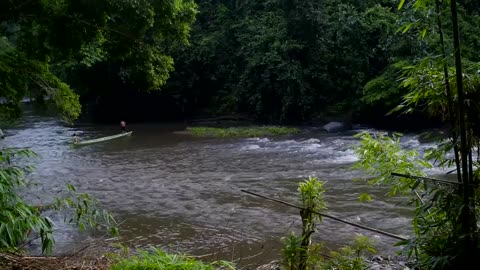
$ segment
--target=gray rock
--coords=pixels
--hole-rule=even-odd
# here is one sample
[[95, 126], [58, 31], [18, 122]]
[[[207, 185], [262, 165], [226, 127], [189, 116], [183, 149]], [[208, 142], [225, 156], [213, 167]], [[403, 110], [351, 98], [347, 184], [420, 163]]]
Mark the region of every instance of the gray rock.
[[323, 126], [323, 129], [327, 131], [329, 133], [341, 132], [342, 131], [348, 130], [348, 128], [344, 123], [338, 122], [331, 122]]
[[380, 256], [373, 256], [371, 260], [374, 262], [380, 262], [385, 261], [383, 260], [385, 259]]

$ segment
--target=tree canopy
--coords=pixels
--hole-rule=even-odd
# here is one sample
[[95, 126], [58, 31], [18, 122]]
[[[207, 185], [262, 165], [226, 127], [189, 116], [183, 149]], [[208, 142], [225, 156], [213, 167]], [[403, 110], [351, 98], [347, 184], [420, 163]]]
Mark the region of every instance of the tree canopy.
[[[174, 48], [188, 43], [189, 32], [197, 11], [195, 2], [191, 0], [104, 0], [100, 1], [88, 0], [75, 1], [67, 0], [7, 0], [0, 3], [0, 95], [4, 98], [2, 107], [4, 111], [18, 113], [18, 103], [26, 96], [55, 106], [69, 121], [77, 118], [80, 112], [79, 89], [75, 92], [69, 85], [72, 71], [83, 69], [91, 69], [96, 65], [106, 63], [117, 65], [115, 77], [128, 83], [143, 91], [157, 90], [166, 83], [174, 63], [171, 53]], [[86, 87], [98, 83], [90, 80]], [[102, 78], [107, 81], [112, 78]]]
[[[343, 113], [352, 109], [359, 119], [370, 121], [374, 118], [381, 118], [396, 106], [408, 89], [401, 84], [402, 66], [412, 65], [427, 56], [440, 55], [439, 38], [426, 31], [436, 31], [433, 9], [414, 10], [410, 1], [399, 11], [395, 2], [378, 0], [366, 1], [248, 1], [240, 3], [236, 1], [226, 2], [199, 0], [200, 13], [193, 29], [190, 47], [175, 51], [176, 69], [165, 90], [178, 98], [191, 115], [207, 112], [213, 114], [246, 113], [263, 122], [299, 122], [330, 113]], [[465, 33], [462, 37], [465, 57], [477, 62], [478, 34], [472, 33], [480, 21], [478, 6], [470, 1], [463, 1], [460, 11], [460, 26]], [[445, 35], [449, 41], [452, 37], [452, 33], [447, 24]], [[449, 16], [446, 10], [441, 16]]]
[[[414, 65], [426, 57], [436, 60], [441, 53], [439, 36], [430, 33], [438, 32], [434, 7], [415, 8], [417, 1], [405, 1], [402, 9], [398, 10], [398, 3], [386, 0], [350, 1], [327, 0], [265, 1], [256, 0], [246, 1], [184, 0], [145, 0], [17, 1], [9, 0], [0, 2], [0, 67], [3, 111], [18, 113], [18, 101], [27, 96], [56, 107], [70, 120], [79, 116], [81, 103], [87, 112], [93, 111], [98, 118], [117, 119], [119, 114], [131, 115], [132, 120], [179, 118], [192, 117], [198, 115], [245, 114], [260, 122], [303, 122], [330, 114], [342, 114], [352, 111], [359, 121], [374, 122], [393, 109], [409, 89], [399, 80], [405, 67]], [[459, 2], [459, 25], [461, 33], [463, 55], [467, 62], [475, 63], [479, 61], [480, 38], [476, 31], [480, 25], [480, 8], [477, 1], [464, 0]], [[445, 19], [444, 37], [447, 49], [451, 49], [452, 30]], [[415, 111], [416, 115], [428, 115], [418, 107]], [[449, 10], [443, 10], [440, 15], [447, 19]]]

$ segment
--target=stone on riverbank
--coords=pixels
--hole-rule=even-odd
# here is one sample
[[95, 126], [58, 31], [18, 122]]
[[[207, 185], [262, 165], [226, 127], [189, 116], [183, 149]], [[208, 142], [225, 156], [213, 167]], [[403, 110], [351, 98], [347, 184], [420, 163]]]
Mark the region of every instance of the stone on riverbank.
[[322, 129], [328, 132], [328, 133], [332, 133], [345, 131], [349, 129], [346, 124], [339, 122], [331, 122], [325, 125], [324, 125]]
[[[405, 258], [401, 257], [393, 257], [389, 256], [385, 257], [379, 256], [374, 256], [368, 259], [369, 268], [367, 269], [371, 270], [410, 270], [409, 263], [407, 263]], [[256, 267], [255, 270], [281, 270], [282, 268], [279, 261], [272, 261], [270, 263]]]

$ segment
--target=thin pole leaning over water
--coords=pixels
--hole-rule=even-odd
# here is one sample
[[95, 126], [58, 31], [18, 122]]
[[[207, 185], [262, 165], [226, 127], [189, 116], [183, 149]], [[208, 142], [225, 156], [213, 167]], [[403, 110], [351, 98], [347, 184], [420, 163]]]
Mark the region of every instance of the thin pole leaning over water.
[[[401, 240], [407, 240], [409, 239], [390, 233], [373, 228], [362, 225], [357, 224], [326, 214], [321, 213], [314, 211], [313, 210], [314, 213], [326, 218], [328, 218], [339, 222], [359, 228], [377, 233], [396, 239]], [[268, 200], [283, 204], [300, 210], [304, 210], [305, 209], [301, 207], [294, 204], [277, 199], [262, 195], [249, 191], [245, 190], [241, 190], [242, 192], [255, 196]]]
[[415, 176], [406, 174], [396, 173], [394, 172], [390, 174], [393, 176], [402, 177], [411, 179], [416, 180], [428, 181], [433, 182], [444, 184], [446, 184], [458, 186], [464, 184], [462, 183], [445, 180], [438, 179], [420, 176]]

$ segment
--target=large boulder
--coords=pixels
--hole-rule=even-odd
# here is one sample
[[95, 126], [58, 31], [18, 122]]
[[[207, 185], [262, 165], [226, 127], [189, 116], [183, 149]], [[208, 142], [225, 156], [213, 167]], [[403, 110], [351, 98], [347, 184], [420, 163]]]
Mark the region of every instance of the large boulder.
[[339, 122], [329, 122], [329, 123], [323, 126], [323, 130], [327, 131], [328, 133], [332, 133], [345, 131], [349, 129], [347, 125], [343, 123]]

